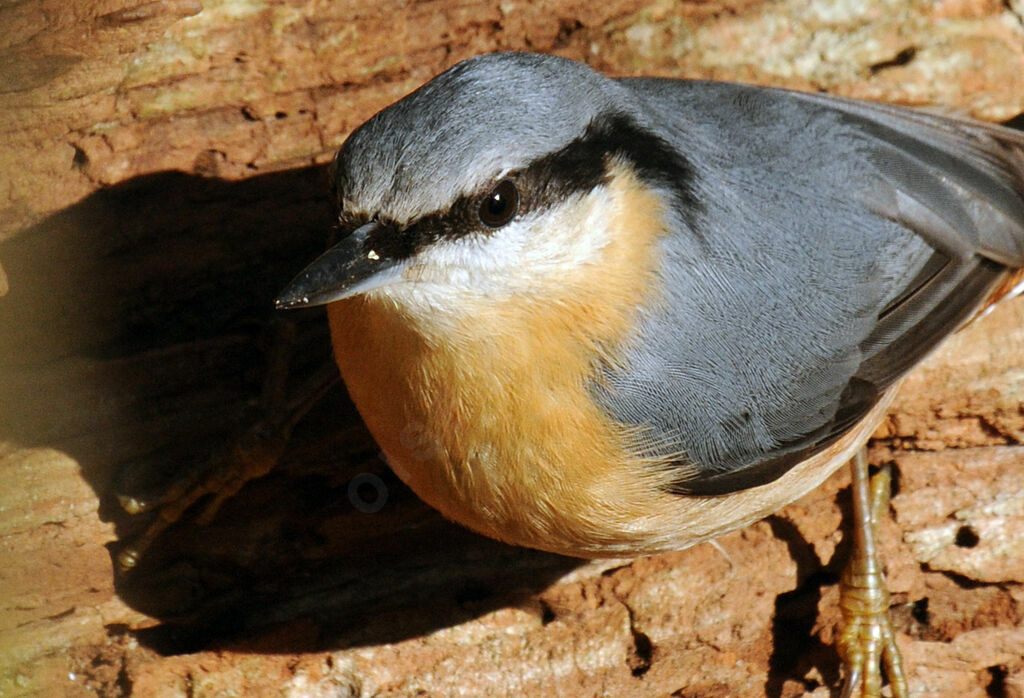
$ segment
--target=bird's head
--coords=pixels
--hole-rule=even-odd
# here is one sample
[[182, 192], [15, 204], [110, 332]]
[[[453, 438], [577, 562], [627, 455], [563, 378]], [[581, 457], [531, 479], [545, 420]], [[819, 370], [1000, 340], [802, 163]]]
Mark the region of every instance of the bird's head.
[[[488, 54], [464, 61], [378, 114], [353, 132], [335, 158], [333, 172], [341, 226], [348, 235], [305, 269], [277, 299], [279, 309], [324, 304], [362, 294], [383, 294], [402, 305], [450, 306], [467, 297], [501, 297], [528, 294], [594, 262], [613, 236], [629, 233], [610, 229], [611, 207], [631, 205], [608, 196], [615, 177], [633, 177], [640, 185], [670, 192], [686, 179], [688, 164], [639, 120], [623, 84], [597, 74], [583, 64], [558, 57], [518, 53]], [[650, 201], [637, 199], [636, 205], [650, 207]]]

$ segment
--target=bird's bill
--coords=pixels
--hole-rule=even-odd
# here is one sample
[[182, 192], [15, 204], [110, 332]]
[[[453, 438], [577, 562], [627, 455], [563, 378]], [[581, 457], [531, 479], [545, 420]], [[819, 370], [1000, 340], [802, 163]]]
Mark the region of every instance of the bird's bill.
[[281, 293], [275, 301], [275, 308], [288, 309], [321, 305], [361, 294], [385, 284], [394, 279], [400, 272], [401, 265], [398, 261], [381, 257], [371, 250], [366, 250], [365, 241], [381, 225], [376, 222], [370, 222], [358, 228], [345, 238], [325, 252], [301, 272]]

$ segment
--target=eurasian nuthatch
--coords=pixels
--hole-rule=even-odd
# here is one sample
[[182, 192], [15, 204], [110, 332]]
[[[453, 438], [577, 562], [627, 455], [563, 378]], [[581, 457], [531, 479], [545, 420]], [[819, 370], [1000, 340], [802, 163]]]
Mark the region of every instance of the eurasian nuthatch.
[[661, 79], [607, 79], [577, 62], [550, 56], [509, 53], [482, 56], [459, 64], [371, 119], [352, 134], [334, 160], [334, 178], [344, 239], [305, 270], [278, 299], [279, 308], [327, 304], [335, 356], [352, 399], [398, 475], [430, 505], [474, 530], [505, 541], [575, 556], [604, 556], [677, 550], [759, 519], [806, 493], [852, 456], [879, 423], [898, 378], [983, 307], [1024, 261], [1024, 136], [1009, 129], [871, 103], [734, 84]]
[[618, 556], [683, 549], [764, 517], [812, 489], [859, 450], [883, 416], [900, 378], [949, 335], [1018, 283], [1024, 260], [1024, 135], [999, 126], [834, 97], [715, 82], [656, 79], [608, 79], [576, 61], [508, 52], [462, 62], [358, 127], [338, 153], [333, 170], [343, 239], [305, 270], [277, 300], [280, 308], [327, 304], [335, 356], [351, 397], [396, 472], [420, 497], [456, 522], [503, 541], [575, 556]]
[[1010, 129], [836, 97], [714, 82], [603, 78], [579, 62], [552, 56], [505, 52], [465, 60], [354, 130], [334, 160], [339, 222], [348, 235], [298, 276], [278, 300], [279, 307], [328, 305], [335, 356], [351, 397], [398, 476], [439, 512], [481, 533], [525, 546], [576, 556], [610, 556], [678, 550], [762, 518], [816, 486], [855, 453], [881, 420], [899, 378], [951, 333], [1009, 288], [1024, 260], [1024, 135]]

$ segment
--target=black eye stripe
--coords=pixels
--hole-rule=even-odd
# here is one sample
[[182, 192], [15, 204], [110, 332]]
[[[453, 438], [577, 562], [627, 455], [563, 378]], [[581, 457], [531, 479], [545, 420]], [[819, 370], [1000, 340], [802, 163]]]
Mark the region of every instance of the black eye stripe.
[[384, 257], [399, 259], [410, 257], [434, 242], [444, 239], [456, 239], [472, 234], [490, 234], [506, 222], [490, 226], [481, 214], [484, 200], [505, 182], [511, 183], [519, 196], [513, 217], [551, 208], [571, 196], [588, 193], [607, 180], [609, 160], [618, 159], [630, 164], [643, 180], [659, 185], [673, 194], [684, 215], [694, 215], [701, 207], [693, 192], [694, 170], [689, 161], [663, 140], [624, 115], [613, 115], [594, 120], [582, 135], [559, 150], [534, 161], [524, 169], [507, 174], [501, 181], [489, 184], [477, 192], [460, 197], [445, 211], [426, 215], [404, 227], [391, 222], [367, 240], [367, 248]]

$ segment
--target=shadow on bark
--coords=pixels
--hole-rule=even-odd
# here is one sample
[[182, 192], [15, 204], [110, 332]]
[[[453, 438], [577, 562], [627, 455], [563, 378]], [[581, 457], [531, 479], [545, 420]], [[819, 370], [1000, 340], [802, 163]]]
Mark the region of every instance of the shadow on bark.
[[[119, 541], [110, 546], [112, 556], [147, 524], [152, 514], [130, 517], [118, 506], [113, 490], [150, 495], [201, 464], [260, 414], [259, 398], [274, 333], [269, 330], [274, 295], [326, 245], [334, 221], [325, 168], [313, 167], [231, 182], [180, 173], [163, 173], [137, 178], [100, 191], [0, 246], [0, 256], [12, 288], [0, 301], [1, 438], [26, 446], [53, 446], [73, 456], [101, 502], [100, 516], [114, 523]], [[270, 475], [248, 484], [203, 528], [194, 523], [202, 501], [160, 536], [135, 571], [116, 577], [116, 591], [126, 603], [160, 621], [151, 628], [134, 631], [140, 642], [166, 655], [222, 647], [262, 652], [294, 652], [396, 641], [452, 625], [527, 597], [577, 565], [579, 561], [503, 546], [448, 523], [418, 500], [387, 468], [342, 388], [336, 388], [298, 427], [280, 465]], [[289, 314], [297, 323], [292, 366], [295, 384], [331, 358], [322, 309]]]

